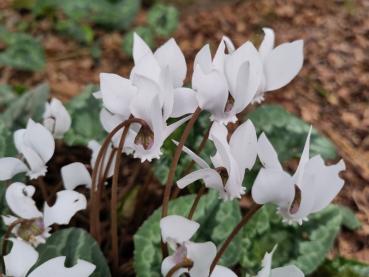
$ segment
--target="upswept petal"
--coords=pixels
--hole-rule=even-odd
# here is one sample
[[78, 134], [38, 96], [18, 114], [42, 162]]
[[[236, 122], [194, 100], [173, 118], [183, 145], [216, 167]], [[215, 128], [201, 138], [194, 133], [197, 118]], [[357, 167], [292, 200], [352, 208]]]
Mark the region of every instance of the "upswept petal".
[[246, 61], [240, 66], [237, 77], [236, 82], [235, 91], [231, 90], [230, 92], [234, 99], [234, 104], [232, 108], [233, 113], [236, 114], [242, 112], [253, 99], [255, 95], [256, 91], [253, 91], [249, 90], [249, 86], [251, 82], [250, 79], [250, 65], [249, 61]]
[[211, 277], [237, 277], [237, 276], [233, 271], [228, 268], [223, 266], [217, 265], [214, 269], [210, 276]]
[[275, 251], [277, 247], [277, 245], [276, 244], [270, 253], [266, 252], [262, 261], [262, 268], [258, 273], [256, 277], [270, 277], [270, 275], [272, 264], [272, 258]]
[[270, 277], [287, 277], [285, 276], [292, 277], [304, 277], [304, 273], [297, 267], [293, 265], [289, 265], [287, 266], [276, 268], [271, 270]]
[[228, 97], [228, 91], [227, 82], [223, 75], [219, 71], [215, 70], [211, 70], [209, 73], [205, 73], [200, 65], [196, 65], [193, 75], [192, 82], [193, 89], [197, 92], [196, 95], [199, 107], [212, 113], [213, 116], [217, 118], [221, 118], [225, 116], [224, 113], [225, 107]]
[[233, 53], [236, 49], [231, 39], [227, 36], [223, 36], [222, 39], [225, 44], [229, 54]]
[[153, 54], [150, 48], [142, 38], [136, 33], [134, 33], [133, 36], [133, 52], [132, 52], [134, 63], [136, 64], [145, 56], [149, 54]]
[[[232, 53], [226, 56], [225, 65], [225, 74], [226, 74], [230, 91], [236, 91], [237, 79], [239, 78], [238, 73], [241, 67], [241, 65], [248, 61], [250, 70], [249, 74], [248, 91], [249, 95], [254, 95], [256, 92], [261, 82], [262, 74], [263, 70], [261, 61], [257, 50], [251, 42], [246, 42], [240, 47]], [[246, 76], [243, 78], [247, 78]]]
[[[194, 162], [201, 168], [209, 168], [209, 166], [205, 160], [204, 160], [199, 156], [191, 150], [185, 146], [184, 145], [182, 151], [189, 155]], [[172, 140], [175, 145], [178, 146], [178, 142], [174, 140]]]
[[12, 178], [17, 174], [22, 172], [26, 172], [28, 169], [26, 165], [20, 160], [16, 158], [10, 157], [6, 157], [4, 158], [0, 158], [0, 181], [8, 180]]
[[187, 67], [184, 55], [174, 39], [172, 38], [165, 43], [161, 46], [155, 51], [154, 55], [158, 62], [161, 68], [169, 67], [171, 78], [172, 76], [172, 83], [174, 87], [181, 87], [186, 76], [187, 71]]
[[217, 252], [215, 244], [211, 242], [197, 243], [190, 242], [186, 242], [185, 244], [187, 251], [187, 257], [193, 261], [193, 265], [189, 272], [191, 276], [202, 277], [208, 277], [210, 270], [210, 266]]
[[55, 142], [53, 137], [51, 133], [43, 126], [39, 123], [35, 123], [32, 119], [29, 119], [27, 125], [26, 131], [24, 133], [24, 144], [32, 149], [40, 156], [44, 163], [46, 163], [50, 160], [54, 153], [55, 147]]
[[192, 220], [190, 220], [182, 216], [174, 215], [170, 215], [161, 219], [160, 222], [161, 236], [164, 243], [172, 243], [181, 244], [189, 240], [196, 232], [200, 226], [200, 224]]
[[103, 103], [104, 107], [114, 114], [121, 115], [124, 119], [128, 118], [130, 114], [129, 105], [133, 98], [137, 92], [137, 90], [132, 84], [131, 80], [122, 77], [116, 74], [104, 73], [100, 73], [100, 84]]
[[223, 74], [224, 72], [224, 64], [226, 55], [225, 52], [225, 44], [223, 40], [221, 40], [218, 47], [213, 59], [213, 68], [217, 70]]
[[175, 118], [180, 117], [187, 114], [191, 114], [195, 111], [198, 106], [196, 95], [195, 91], [189, 88], [187, 88], [181, 87], [183, 88], [178, 88], [174, 90], [174, 97], [172, 113], [171, 113], [170, 117]]
[[209, 44], [205, 44], [196, 55], [194, 61], [194, 68], [195, 70], [198, 65], [203, 70], [204, 74], [209, 73], [212, 69], [212, 60], [210, 48]]
[[263, 60], [264, 62], [267, 57], [272, 51], [274, 47], [275, 39], [275, 35], [274, 31], [270, 28], [263, 28], [264, 36], [264, 38], [259, 48], [259, 53], [262, 60]]
[[53, 97], [49, 103], [45, 103], [45, 111], [43, 115], [44, 122], [44, 126], [52, 133], [55, 138], [61, 139], [66, 132], [70, 129], [71, 123], [71, 117], [61, 101]]
[[85, 165], [79, 162], [75, 162], [73, 163], [72, 163], [62, 167], [61, 170], [62, 179], [64, 184], [65, 189], [70, 190], [74, 190], [77, 186], [81, 185], [85, 185], [86, 187], [91, 188], [91, 182], [92, 184], [91, 176]]
[[163, 134], [163, 142], [166, 139], [178, 128], [192, 117], [192, 115], [188, 115], [188, 116], [182, 118], [173, 123], [168, 126], [165, 126]]
[[133, 85], [137, 86], [135, 76], [138, 75], [143, 76], [159, 84], [160, 82], [160, 78], [161, 68], [157, 60], [151, 52], [150, 54], [148, 54], [142, 58], [136, 63], [135, 61], [135, 65], [131, 71], [130, 75], [130, 79], [132, 80]]
[[60, 256], [51, 259], [47, 261], [39, 266], [28, 275], [30, 277], [43, 277], [47, 276], [60, 277], [87, 277], [91, 275], [95, 270], [96, 266], [89, 262], [82, 260], [78, 259], [76, 264], [70, 268], [65, 267], [65, 263], [66, 257], [64, 256]]
[[275, 169], [283, 171], [283, 169], [279, 161], [277, 152], [275, 150], [273, 146], [269, 141], [265, 134], [263, 132], [259, 137], [257, 146], [258, 156], [263, 166], [267, 169]]
[[256, 160], [257, 154], [257, 137], [255, 128], [251, 120], [248, 120], [242, 124], [235, 130], [230, 139], [229, 143], [233, 156], [237, 162], [243, 174], [245, 169], [251, 169], [254, 165]]
[[57, 193], [57, 199], [54, 205], [51, 208], [46, 202], [44, 208], [44, 223], [46, 227], [47, 227], [55, 223], [60, 224], [58, 225], [64, 224], [68, 224], [73, 216], [79, 211], [86, 209], [87, 201], [84, 195], [79, 193], [75, 191], [68, 190], [64, 190]]
[[281, 44], [271, 51], [264, 61], [265, 87], [264, 91], [270, 91], [278, 89], [288, 84], [298, 73], [301, 69], [303, 64], [303, 40], [298, 40], [293, 42]]
[[42, 217], [42, 213], [37, 209], [35, 202], [32, 198], [35, 192], [35, 187], [31, 186], [26, 186], [25, 184], [18, 182], [13, 183], [7, 188], [5, 196], [8, 205], [12, 212], [18, 216], [25, 219], [29, 219]]
[[181, 189], [198, 180], [203, 179], [206, 186], [207, 187], [215, 188], [216, 189], [220, 191], [223, 191], [223, 185], [221, 177], [219, 175], [216, 170], [209, 168], [203, 168], [205, 169], [200, 169], [192, 172], [178, 180], [177, 182], [177, 186]]
[[301, 155], [298, 167], [297, 168], [293, 177], [295, 181], [295, 184], [300, 187], [303, 178], [305, 167], [309, 160], [310, 144], [310, 140], [312, 128], [312, 126], [310, 126], [310, 129], [307, 136], [302, 154]]
[[294, 198], [295, 194], [293, 179], [292, 180], [291, 176], [282, 170], [274, 169], [267, 169], [261, 168], [254, 182], [252, 189], [252, 197], [255, 202], [259, 204], [273, 203], [283, 208], [289, 208]]
[[34, 248], [25, 242], [19, 239], [13, 238], [8, 239], [12, 242], [12, 247], [8, 255], [4, 256], [4, 260], [6, 269], [6, 275], [8, 276], [21, 277], [25, 277], [28, 272], [36, 262], [38, 259], [39, 254]]

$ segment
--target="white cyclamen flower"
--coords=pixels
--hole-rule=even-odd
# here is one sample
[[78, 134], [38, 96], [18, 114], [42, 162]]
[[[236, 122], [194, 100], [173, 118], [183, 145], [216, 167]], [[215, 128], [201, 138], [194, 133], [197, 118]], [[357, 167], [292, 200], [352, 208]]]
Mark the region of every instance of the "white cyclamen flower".
[[66, 109], [63, 105], [61, 101], [55, 98], [52, 98], [51, 101], [45, 104], [45, 111], [43, 115], [43, 125], [53, 134], [54, 138], [59, 139], [63, 138], [64, 134], [70, 129], [71, 123], [71, 117]]
[[43, 277], [47, 276], [60, 277], [89, 277], [95, 270], [96, 266], [89, 262], [82, 260], [77, 260], [77, 263], [72, 267], [65, 267], [66, 256], [61, 256], [50, 259], [34, 269], [30, 272], [31, 269], [37, 261], [39, 257], [38, 252], [31, 246], [22, 240], [11, 238], [12, 246], [10, 253], [4, 256], [5, 267], [6, 269], [5, 275], [11, 277]]
[[344, 182], [340, 177], [338, 173], [345, 169], [345, 164], [343, 160], [334, 165], [326, 166], [320, 154], [309, 159], [309, 152], [311, 128], [310, 129], [297, 170], [293, 176], [284, 171], [279, 161], [275, 150], [264, 134], [259, 137], [258, 144], [258, 155], [263, 167], [259, 172], [252, 188], [252, 196], [255, 202], [259, 204], [272, 203], [276, 204], [280, 213], [286, 222], [298, 222], [300, 225], [312, 213], [318, 212], [327, 206], [334, 198], [343, 187]]
[[53, 155], [55, 148], [55, 143], [52, 135], [45, 127], [38, 123], [36, 123], [31, 119], [29, 119], [26, 129], [20, 129], [14, 132], [14, 143], [21, 157], [19, 159], [11, 157], [0, 158], [0, 181], [10, 179], [17, 174], [25, 171], [31, 179], [35, 179], [40, 176], [44, 176], [47, 171], [46, 163], [50, 160]]
[[[5, 196], [8, 206], [13, 213], [20, 218], [32, 220], [32, 224], [21, 224], [14, 228], [14, 232], [16, 235], [24, 240], [28, 241], [36, 246], [41, 243], [44, 243], [46, 238], [50, 236], [49, 232], [51, 224], [68, 224], [73, 216], [79, 211], [86, 209], [87, 203], [85, 196], [77, 192], [68, 190], [59, 191], [57, 194], [57, 198], [55, 204], [51, 207], [45, 202], [43, 210], [43, 213], [38, 210], [32, 197], [35, 192], [35, 186], [27, 186], [21, 182], [17, 182], [12, 184], [7, 188]], [[3, 220], [6, 225], [9, 225], [19, 218], [12, 216], [3, 216]]]
[[259, 87], [257, 93], [254, 98], [254, 101], [261, 102], [264, 98], [264, 93], [270, 91], [276, 90], [288, 84], [298, 73], [302, 68], [304, 56], [303, 55], [303, 40], [297, 40], [292, 42], [284, 43], [274, 48], [275, 40], [275, 35], [273, 30], [269, 28], [263, 28], [265, 35], [263, 40], [259, 48], [259, 53], [263, 66], [263, 76]]
[[[255, 95], [258, 87], [260, 85], [262, 73], [262, 64], [257, 50], [251, 42], [247, 42], [236, 50], [228, 38], [223, 38], [218, 48], [216, 53], [212, 61], [209, 45], [204, 46], [195, 57], [194, 66], [194, 71], [192, 81], [192, 86], [196, 92], [196, 96], [200, 107], [208, 111], [212, 114], [211, 119], [217, 121], [224, 123], [233, 122], [237, 121], [236, 114], [240, 113], [251, 102]], [[227, 45], [229, 54], [224, 53]]]
[[256, 277], [304, 277], [304, 275], [302, 271], [297, 267], [293, 265], [290, 265], [273, 269], [271, 268], [272, 266], [272, 256], [276, 249], [276, 245], [271, 252], [272, 253], [266, 253], [263, 259], [262, 264], [263, 268], [259, 271]]
[[[169, 271], [176, 265], [184, 261], [188, 260], [192, 262], [192, 268], [181, 268], [176, 271], [173, 276], [177, 277], [184, 273], [188, 273], [192, 277], [208, 277], [209, 275], [211, 264], [216, 254], [216, 247], [213, 242], [195, 243], [190, 241], [190, 239], [196, 232], [200, 226], [197, 222], [193, 221], [181, 216], [175, 215], [171, 215], [161, 219], [160, 222], [161, 233], [163, 242], [168, 244], [174, 252], [172, 255], [165, 258], [162, 263], [161, 270], [163, 276], [166, 276]], [[226, 270], [223, 268], [216, 268], [216, 272]], [[223, 275], [226, 277], [232, 277], [232, 275]]]
[[218, 190], [221, 198], [225, 200], [231, 200], [235, 198], [239, 198], [245, 193], [245, 189], [242, 185], [246, 168], [251, 169], [255, 162], [257, 154], [257, 138], [255, 128], [251, 121], [249, 120], [239, 126], [232, 135], [229, 142], [227, 141], [228, 132], [226, 127], [220, 123], [214, 122], [210, 132], [209, 138], [214, 142], [217, 152], [211, 159], [214, 168], [212, 168], [201, 158], [189, 149], [184, 146], [183, 151], [189, 155], [196, 163], [201, 168], [189, 174], [177, 181], [177, 185], [181, 189], [199, 179], [203, 179], [206, 187], [212, 188]]

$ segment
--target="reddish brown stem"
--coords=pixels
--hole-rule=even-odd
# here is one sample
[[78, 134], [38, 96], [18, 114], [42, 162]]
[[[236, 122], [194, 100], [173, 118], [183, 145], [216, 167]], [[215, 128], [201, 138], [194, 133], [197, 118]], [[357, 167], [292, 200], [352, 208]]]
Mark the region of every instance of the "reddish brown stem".
[[[197, 108], [193, 114], [191, 118], [187, 124], [183, 132], [179, 142], [176, 149], [171, 165], [168, 175], [168, 177], [165, 188], [163, 197], [162, 212], [161, 216], [162, 218], [168, 215], [168, 207], [171, 194], [171, 191], [175, 175], [175, 171], [184, 145], [190, 133], [190, 132], [199, 116], [201, 112], [201, 108]], [[167, 256], [168, 250], [166, 246], [162, 245], [163, 258]]]
[[168, 273], [167, 273], [166, 277], [173, 277], [176, 272], [177, 271], [182, 268], [191, 268], [193, 266], [193, 262], [190, 260], [186, 258], [185, 260], [179, 263], [172, 267]]
[[204, 194], [206, 190], [206, 187], [204, 186], [202, 186], [199, 190], [197, 194], [195, 199], [194, 200], [193, 204], [188, 215], [188, 219], [192, 219], [195, 212], [197, 208], [199, 202], [201, 198]]
[[210, 276], [212, 272], [229, 245], [239, 232], [246, 224], [250, 219], [262, 206], [258, 204], [254, 203], [242, 219], [233, 230], [218, 251], [211, 265], [210, 270], [210, 275], [209, 273]]

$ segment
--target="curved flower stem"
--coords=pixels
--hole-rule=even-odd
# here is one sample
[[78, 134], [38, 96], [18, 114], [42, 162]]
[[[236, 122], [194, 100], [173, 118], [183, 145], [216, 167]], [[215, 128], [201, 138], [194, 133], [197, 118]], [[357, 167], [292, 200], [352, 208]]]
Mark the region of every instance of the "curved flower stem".
[[27, 222], [32, 221], [32, 219], [24, 219], [20, 218], [11, 223], [8, 227], [7, 230], [2, 239], [2, 250], [1, 254], [2, 260], [2, 267], [4, 274], [6, 271], [5, 262], [4, 257], [6, 253], [5, 253], [7, 249], [8, 240], [13, 229], [19, 224], [21, 224]]
[[[168, 207], [171, 194], [171, 191], [175, 175], [175, 171], [178, 164], [183, 147], [190, 133], [190, 132], [199, 116], [202, 110], [198, 107], [193, 114], [191, 118], [187, 124], [183, 132], [179, 142], [176, 149], [171, 165], [168, 175], [168, 179], [167, 180], [163, 197], [162, 210], [161, 218], [162, 218], [168, 215]], [[168, 250], [166, 246], [162, 245], [163, 257], [167, 256], [167, 254]]]
[[167, 273], [166, 277], [172, 277], [175, 273], [178, 270], [182, 268], [191, 268], [193, 266], [193, 262], [190, 260], [186, 258], [181, 262], [172, 267], [168, 273]]
[[210, 270], [210, 275], [209, 273], [210, 276], [215, 267], [233, 239], [234, 239], [239, 232], [246, 224], [250, 219], [262, 206], [258, 204], [254, 203], [250, 208], [248, 211], [237, 225], [230, 234], [221, 247], [218, 251], [211, 265]]
[[191, 220], [195, 212], [199, 202], [201, 198], [205, 192], [206, 191], [206, 187], [204, 186], [202, 186], [199, 190], [193, 203], [187, 218]]

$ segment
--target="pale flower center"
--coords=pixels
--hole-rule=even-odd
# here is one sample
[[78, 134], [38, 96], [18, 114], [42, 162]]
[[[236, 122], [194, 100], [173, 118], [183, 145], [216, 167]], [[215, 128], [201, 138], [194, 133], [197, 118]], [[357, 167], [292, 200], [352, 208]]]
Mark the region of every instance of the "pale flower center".
[[30, 241], [34, 240], [34, 238], [43, 234], [45, 230], [45, 227], [42, 218], [37, 218], [33, 220], [28, 220], [22, 223], [21, 224], [17, 232], [17, 235], [21, 238], [26, 241]]

